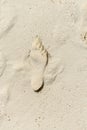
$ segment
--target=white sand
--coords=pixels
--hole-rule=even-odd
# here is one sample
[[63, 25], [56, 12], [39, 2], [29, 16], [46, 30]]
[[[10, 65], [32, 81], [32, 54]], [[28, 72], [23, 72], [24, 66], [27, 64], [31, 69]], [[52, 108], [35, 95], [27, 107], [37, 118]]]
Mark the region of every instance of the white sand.
[[[0, 76], [0, 130], [87, 130], [87, 38], [86, 34], [87, 24], [87, 9], [85, 5], [87, 5], [87, 1], [85, 0], [33, 0], [0, 0]], [[41, 38], [50, 55], [48, 65], [45, 72], [45, 76], [44, 81], [45, 81], [44, 88], [38, 93], [34, 92], [31, 87], [30, 80], [30, 69], [28, 65], [28, 62], [24, 60], [27, 56], [30, 49], [33, 41], [36, 35], [39, 35]], [[27, 65], [24, 64], [27, 62]]]

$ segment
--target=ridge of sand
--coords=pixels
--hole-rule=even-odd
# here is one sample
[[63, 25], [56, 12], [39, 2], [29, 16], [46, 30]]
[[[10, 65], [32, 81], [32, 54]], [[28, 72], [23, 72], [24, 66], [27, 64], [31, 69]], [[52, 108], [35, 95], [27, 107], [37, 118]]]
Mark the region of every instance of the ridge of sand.
[[15, 11], [11, 4], [6, 0], [0, 0], [0, 38], [1, 38], [7, 34], [11, 29], [14, 25], [15, 23], [16, 16]]

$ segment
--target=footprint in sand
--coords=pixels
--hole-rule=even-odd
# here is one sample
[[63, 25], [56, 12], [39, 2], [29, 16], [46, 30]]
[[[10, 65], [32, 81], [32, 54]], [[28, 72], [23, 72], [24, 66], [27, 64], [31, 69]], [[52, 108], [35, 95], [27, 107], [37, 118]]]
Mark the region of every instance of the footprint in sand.
[[37, 36], [35, 40], [32, 44], [32, 48], [30, 54], [29, 63], [30, 61], [31, 73], [31, 85], [34, 91], [38, 91], [43, 87], [44, 83], [44, 75], [45, 69], [47, 65], [48, 61], [48, 53], [46, 49], [44, 47], [40, 38]]
[[[60, 59], [58, 57], [56, 58], [49, 56], [51, 57], [48, 57], [49, 55], [48, 51], [45, 49], [40, 38], [37, 36], [35, 40], [32, 44], [32, 47], [28, 54], [22, 62], [17, 62], [17, 63], [13, 65], [13, 69], [17, 72], [23, 71], [28, 72], [29, 70], [30, 74], [31, 85], [34, 91], [40, 91], [44, 84], [49, 85], [47, 84], [52, 84], [55, 80], [58, 74], [59, 76], [64, 70], [64, 65]], [[49, 60], [49, 65], [48, 62], [48, 58]]]

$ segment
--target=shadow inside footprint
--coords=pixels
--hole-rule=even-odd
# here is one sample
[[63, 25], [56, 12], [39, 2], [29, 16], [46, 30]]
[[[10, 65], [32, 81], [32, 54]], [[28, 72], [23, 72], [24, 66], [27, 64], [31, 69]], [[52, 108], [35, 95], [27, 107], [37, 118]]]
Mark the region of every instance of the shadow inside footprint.
[[42, 90], [44, 86], [44, 81], [42, 85], [38, 90], [33, 90], [38, 93]]

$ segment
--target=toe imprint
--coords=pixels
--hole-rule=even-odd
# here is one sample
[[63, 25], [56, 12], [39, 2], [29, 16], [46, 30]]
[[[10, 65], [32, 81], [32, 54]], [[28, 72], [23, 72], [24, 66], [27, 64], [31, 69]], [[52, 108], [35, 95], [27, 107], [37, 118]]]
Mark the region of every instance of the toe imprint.
[[41, 39], [37, 36], [35, 40], [32, 45], [32, 49], [36, 49], [41, 51], [42, 53], [42, 51], [46, 52], [46, 50], [43, 45]]

